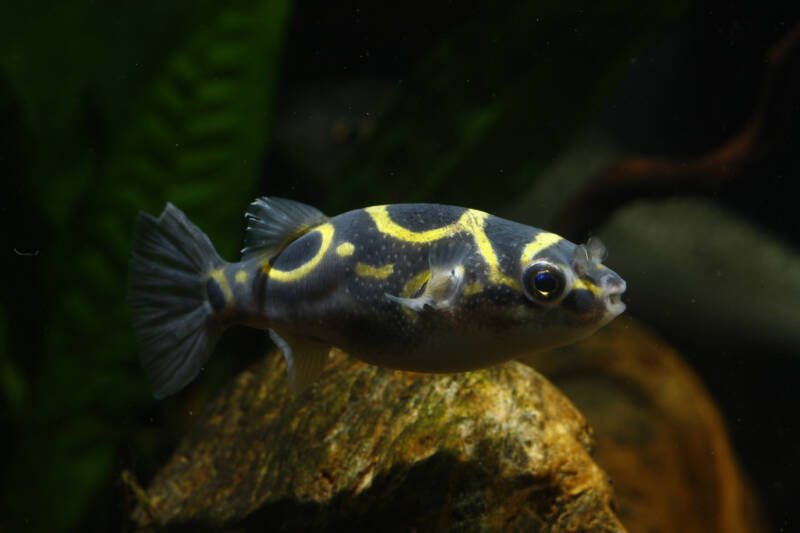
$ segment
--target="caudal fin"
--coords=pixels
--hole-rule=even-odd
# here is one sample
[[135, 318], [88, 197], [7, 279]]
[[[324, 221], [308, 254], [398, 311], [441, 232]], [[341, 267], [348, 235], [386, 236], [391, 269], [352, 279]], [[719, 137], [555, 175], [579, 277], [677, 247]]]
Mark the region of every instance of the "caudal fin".
[[195, 379], [213, 350], [224, 327], [217, 321], [206, 288], [209, 272], [226, 264], [218, 255], [208, 237], [172, 204], [168, 203], [158, 219], [141, 211], [134, 223], [133, 254], [130, 264], [129, 302], [132, 312], [132, 323], [139, 344], [141, 363], [152, 381], [154, 397], [161, 398], [173, 394]]

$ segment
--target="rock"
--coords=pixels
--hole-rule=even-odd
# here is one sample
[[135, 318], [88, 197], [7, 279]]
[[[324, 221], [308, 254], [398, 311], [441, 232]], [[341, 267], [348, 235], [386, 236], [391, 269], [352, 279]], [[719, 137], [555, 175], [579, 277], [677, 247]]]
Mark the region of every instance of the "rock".
[[745, 480], [730, 444], [722, 417], [702, 383], [676, 351], [628, 317], [621, 317], [581, 343], [526, 359], [567, 395], [587, 418], [596, 433], [595, 459], [613, 478], [618, 517], [631, 532], [738, 533], [766, 531], [757, 501]]
[[[675, 351], [629, 318], [622, 317], [582, 343], [528, 359], [576, 403], [596, 430], [594, 438], [581, 413], [552, 385], [533, 369], [514, 362], [478, 372], [444, 376], [398, 372], [365, 365], [336, 351], [322, 380], [294, 401], [289, 396], [282, 357], [273, 353], [241, 374], [212, 403], [147, 489], [136, 494], [141, 505], [132, 518], [143, 532], [158, 524], [281, 530], [360, 528], [391, 530], [448, 530], [621, 531], [620, 520], [631, 532], [724, 532], [767, 531], [729, 442], [722, 417], [701, 382]], [[616, 507], [603, 467], [613, 477]], [[588, 454], [595, 439], [594, 463]]]
[[267, 357], [239, 375], [206, 410], [147, 489], [137, 493], [140, 504], [131, 517], [140, 530], [183, 524], [193, 528], [232, 527], [259, 530], [347, 529], [466, 531], [625, 531], [611, 508], [612, 492], [607, 476], [590, 457], [592, 436], [583, 416], [559, 391], [533, 369], [515, 362], [480, 371], [453, 375], [428, 375], [388, 370], [367, 365], [334, 351], [328, 368], [317, 384], [293, 401], [288, 393], [284, 362], [278, 354]]

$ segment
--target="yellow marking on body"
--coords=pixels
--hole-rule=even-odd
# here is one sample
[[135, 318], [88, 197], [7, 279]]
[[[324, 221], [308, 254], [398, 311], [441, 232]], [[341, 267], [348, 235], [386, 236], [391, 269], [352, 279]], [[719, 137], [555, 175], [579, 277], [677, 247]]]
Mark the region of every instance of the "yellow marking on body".
[[410, 230], [395, 223], [391, 218], [385, 205], [366, 207], [364, 211], [369, 214], [379, 231], [403, 241], [417, 243], [428, 243], [446, 237], [450, 236], [455, 233], [460, 229], [459, 224], [460, 220], [454, 223], [438, 228], [419, 232]]
[[406, 282], [400, 294], [401, 297], [408, 298], [413, 296], [430, 278], [430, 269], [425, 269], [417, 274]]
[[463, 291], [463, 296], [468, 297], [481, 292], [483, 289], [483, 283], [480, 281], [476, 281], [466, 286]]
[[533, 241], [527, 244], [523, 250], [520, 261], [521, 265], [525, 266], [532, 261], [537, 254], [543, 250], [563, 240], [563, 238], [557, 234], [546, 232], [542, 232], [537, 234]]
[[451, 236], [461, 231], [465, 231], [471, 234], [480, 253], [489, 267], [489, 282], [496, 284], [503, 284], [517, 290], [521, 290], [519, 282], [501, 271], [499, 262], [489, 239], [484, 230], [486, 220], [490, 214], [478, 210], [467, 209], [456, 222], [434, 229], [419, 232], [410, 230], [397, 224], [391, 219], [386, 205], [368, 207], [364, 209], [370, 216], [380, 232], [391, 236], [399, 240], [415, 243], [428, 243]]
[[246, 283], [248, 276], [247, 270], [241, 269], [235, 274], [235, 282], [238, 284], [242, 284]]
[[379, 279], [385, 279], [393, 273], [394, 269], [394, 264], [387, 264], [380, 267], [374, 267], [361, 262], [356, 265], [355, 271], [356, 275], [363, 277], [369, 277]]
[[303, 264], [291, 270], [284, 271], [272, 267], [268, 261], [263, 262], [261, 266], [263, 272], [268, 275], [270, 279], [283, 282], [290, 282], [298, 280], [309, 274], [321, 261], [330, 246], [334, 233], [334, 228], [332, 224], [326, 223], [315, 228], [311, 231], [318, 231], [321, 235], [321, 242], [318, 250], [314, 256]]
[[584, 289], [590, 291], [595, 297], [599, 298], [603, 296], [603, 290], [598, 286], [592, 282], [584, 279], [577, 278], [573, 283], [572, 290]]
[[491, 283], [498, 284], [503, 284], [517, 290], [521, 289], [519, 282], [515, 279], [507, 275], [500, 270], [499, 262], [492, 245], [484, 229], [486, 220], [489, 215], [484, 212], [476, 210], [468, 209], [461, 219], [464, 225], [473, 236], [476, 244], [480, 252], [490, 269], [488, 278]]
[[343, 242], [336, 248], [336, 252], [338, 256], [342, 257], [349, 256], [353, 254], [355, 249], [354, 245], [350, 242]]
[[[419, 291], [419, 290], [430, 278], [430, 269], [425, 269], [414, 276], [407, 281], [401, 291], [400, 296], [404, 298], [409, 298]], [[409, 308], [403, 305], [401, 306], [402, 310], [410, 320], [417, 320], [417, 314]]]
[[225, 298], [226, 306], [233, 304], [233, 293], [231, 289], [226, 276], [223, 268], [220, 268], [209, 271], [208, 276], [216, 281], [219, 285], [222, 291]]

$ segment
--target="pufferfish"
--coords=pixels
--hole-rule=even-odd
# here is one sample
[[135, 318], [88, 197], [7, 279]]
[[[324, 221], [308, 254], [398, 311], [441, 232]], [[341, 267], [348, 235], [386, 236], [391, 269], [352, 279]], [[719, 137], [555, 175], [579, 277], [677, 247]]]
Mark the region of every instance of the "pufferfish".
[[245, 215], [247, 224], [240, 262], [230, 263], [221, 259], [207, 236], [170, 202], [158, 218], [141, 211], [135, 221], [129, 300], [142, 362], [158, 399], [175, 393], [194, 380], [207, 361], [223, 331], [234, 323], [266, 330], [286, 359], [290, 388], [296, 395], [312, 384], [323, 371], [331, 347], [338, 348], [367, 363], [400, 370], [440, 373], [467, 371], [501, 363], [523, 355], [575, 342], [589, 335], [624, 311], [625, 280], [602, 264], [607, 252], [599, 240], [591, 237], [585, 245], [577, 245], [553, 233], [500, 218], [475, 209], [435, 204], [382, 205], [353, 210], [330, 218], [311, 206], [287, 199], [263, 197], [251, 203]]

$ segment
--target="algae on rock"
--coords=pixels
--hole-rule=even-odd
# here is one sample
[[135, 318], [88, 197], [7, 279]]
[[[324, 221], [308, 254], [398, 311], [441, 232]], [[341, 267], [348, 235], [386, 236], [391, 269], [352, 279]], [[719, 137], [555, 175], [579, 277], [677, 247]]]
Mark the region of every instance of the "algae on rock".
[[430, 375], [387, 370], [359, 362], [334, 350], [328, 367], [318, 383], [294, 400], [288, 392], [285, 366], [279, 353], [265, 358], [240, 375], [211, 404], [146, 491], [147, 504], [134, 512], [133, 519], [142, 531], [159, 524], [216, 527], [237, 524], [241, 528], [289, 530], [366, 526], [389, 530], [444, 530], [623, 531], [611, 508], [612, 493], [607, 476], [591, 459], [592, 434], [580, 412], [553, 386], [533, 369], [515, 362], [480, 371], [450, 375]]

